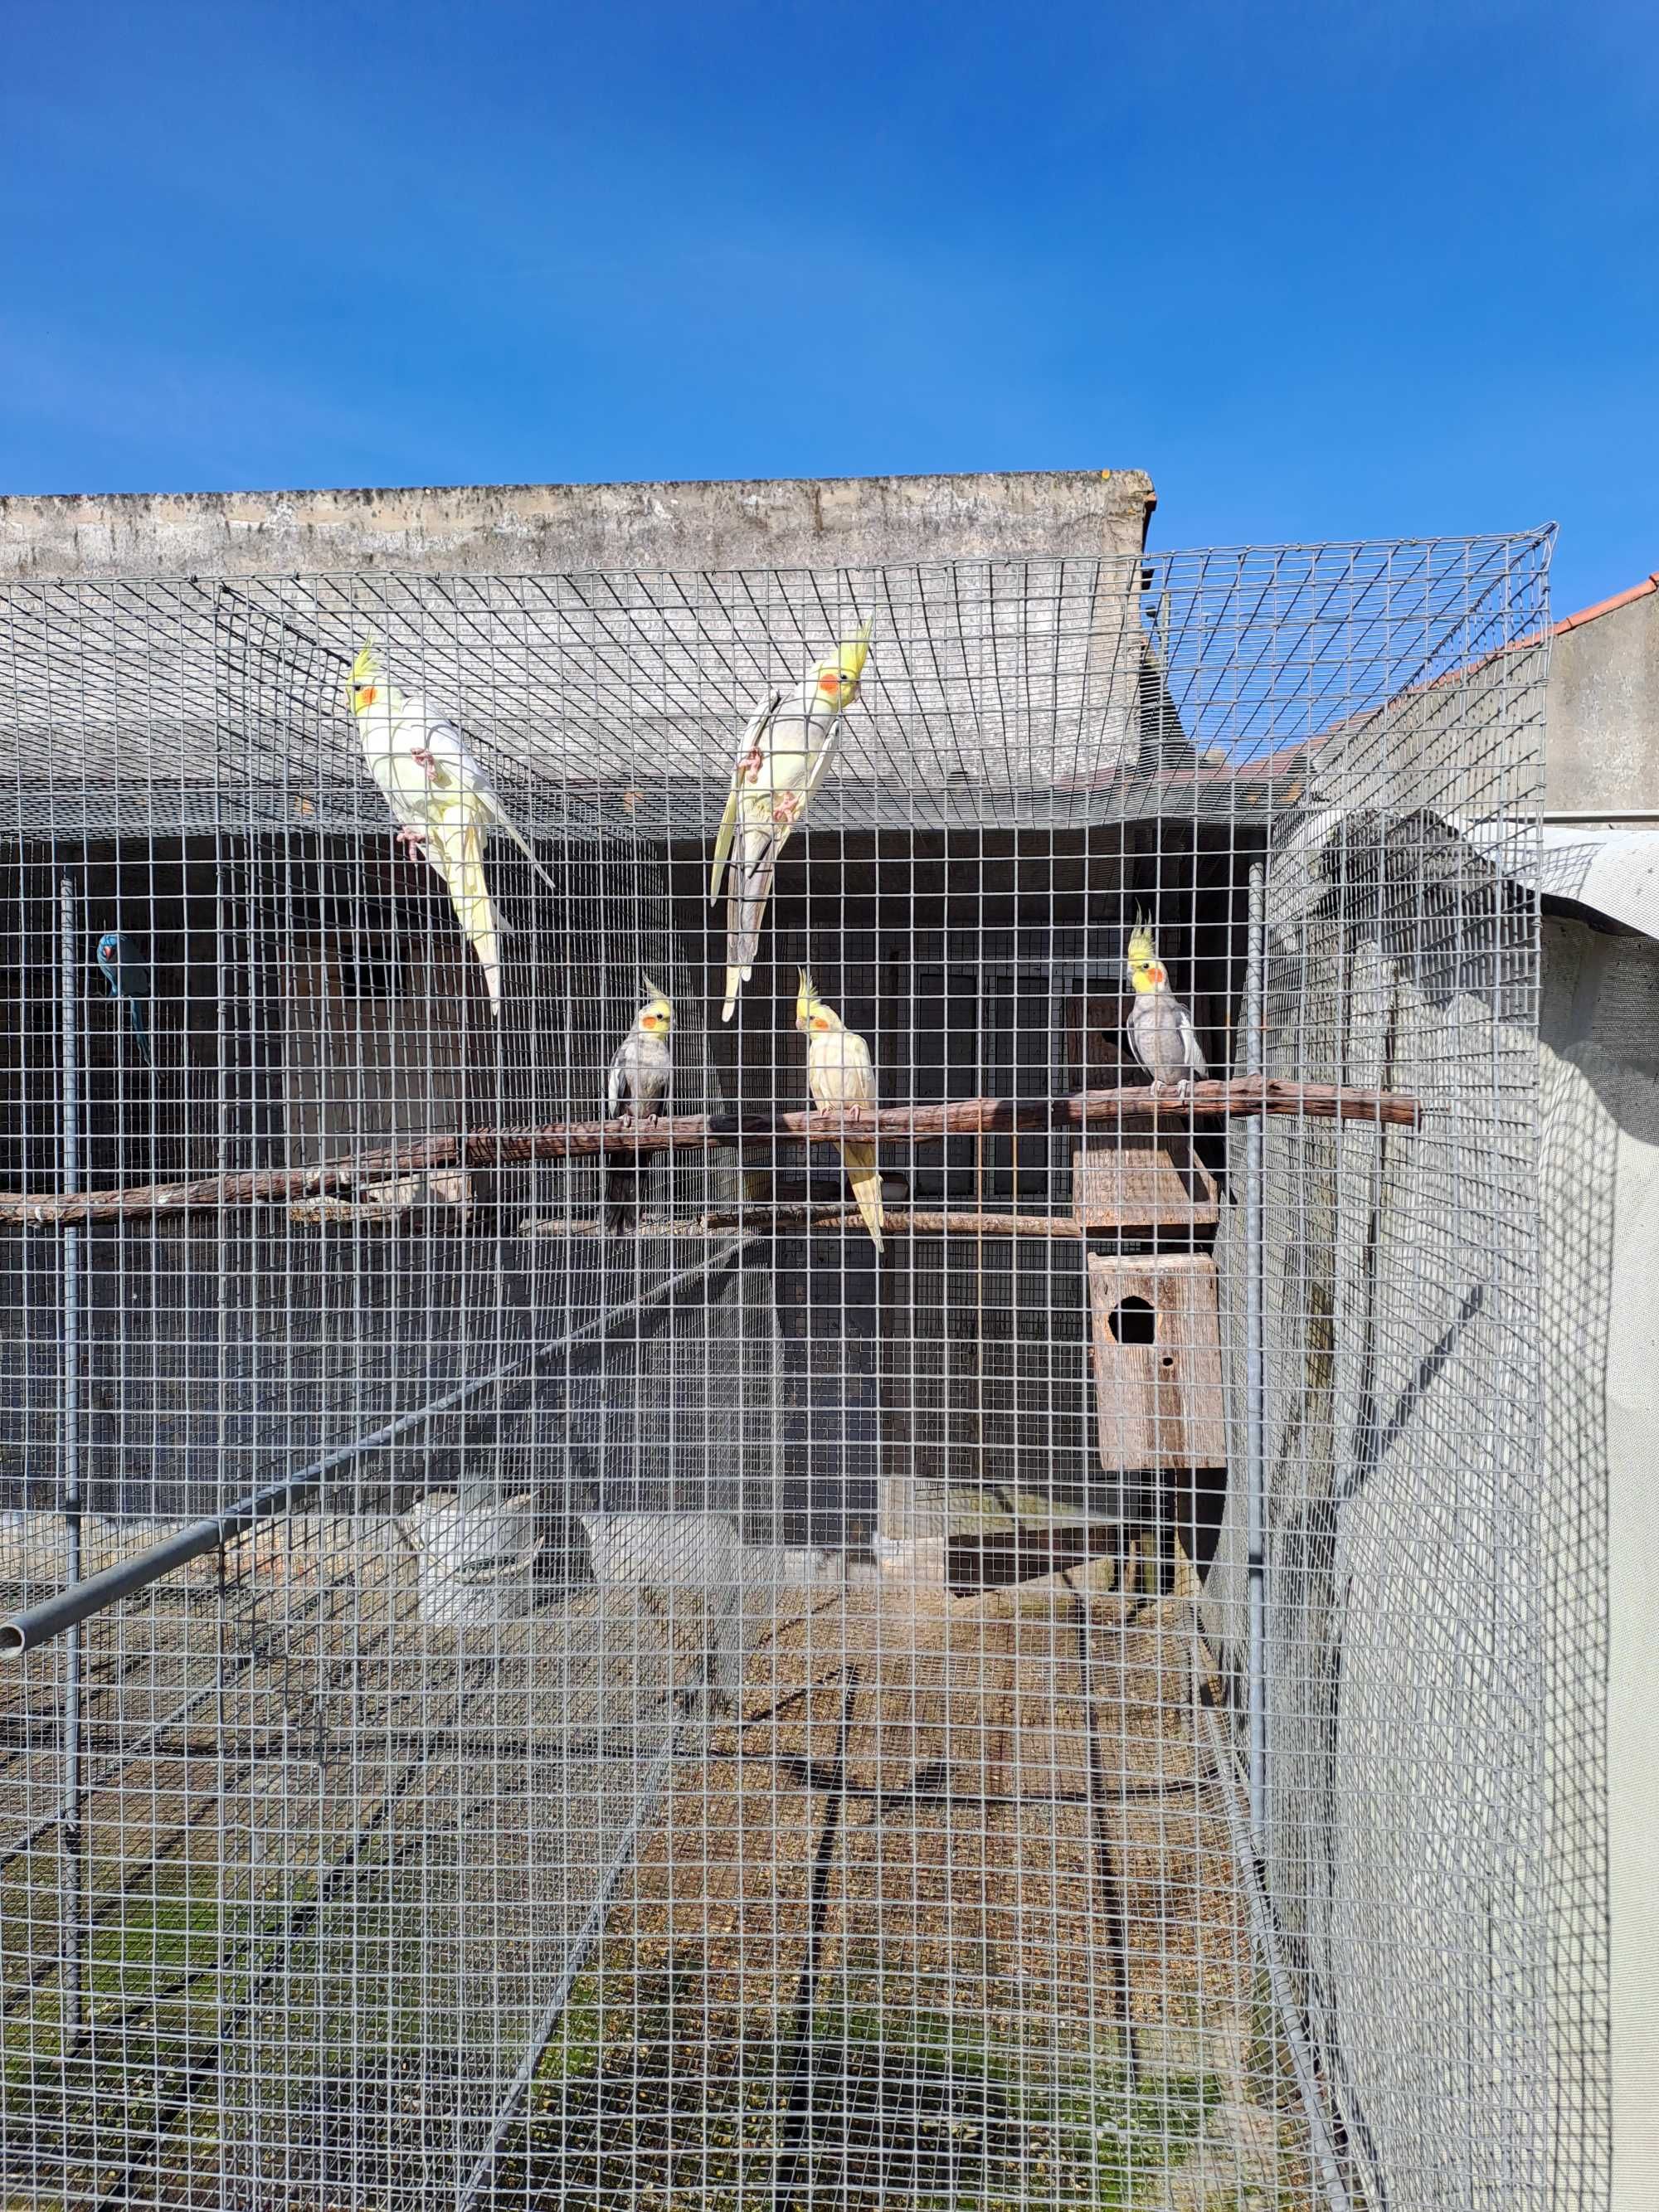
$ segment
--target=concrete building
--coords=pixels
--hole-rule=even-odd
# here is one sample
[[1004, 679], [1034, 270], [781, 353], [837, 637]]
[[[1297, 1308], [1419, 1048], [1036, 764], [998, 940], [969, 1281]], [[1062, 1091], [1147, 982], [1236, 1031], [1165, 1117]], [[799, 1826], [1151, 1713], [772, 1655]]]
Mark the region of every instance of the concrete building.
[[1553, 817], [1615, 822], [1645, 817], [1659, 826], [1659, 574], [1601, 603], [1565, 617], [1555, 625], [1547, 708], [1547, 809]]
[[267, 493], [0, 497], [0, 580], [70, 576], [125, 578], [346, 573], [563, 573], [574, 570], [847, 568], [956, 558], [1041, 556], [1123, 558], [1140, 552], [1156, 499], [1150, 477], [1132, 469], [832, 479], [287, 491]]

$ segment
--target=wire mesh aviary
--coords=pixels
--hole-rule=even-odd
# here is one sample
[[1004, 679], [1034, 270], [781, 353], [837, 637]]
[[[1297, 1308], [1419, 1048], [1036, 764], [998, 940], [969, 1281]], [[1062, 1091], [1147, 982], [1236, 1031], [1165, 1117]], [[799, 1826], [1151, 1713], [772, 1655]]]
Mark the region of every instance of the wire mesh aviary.
[[1547, 634], [1547, 533], [1514, 538], [806, 571], [32, 581], [0, 592], [0, 1905], [4, 2183], [38, 2204], [416, 2205], [1542, 2206], [1538, 1599], [1523, 1571], [1536, 1506], [1535, 836]]

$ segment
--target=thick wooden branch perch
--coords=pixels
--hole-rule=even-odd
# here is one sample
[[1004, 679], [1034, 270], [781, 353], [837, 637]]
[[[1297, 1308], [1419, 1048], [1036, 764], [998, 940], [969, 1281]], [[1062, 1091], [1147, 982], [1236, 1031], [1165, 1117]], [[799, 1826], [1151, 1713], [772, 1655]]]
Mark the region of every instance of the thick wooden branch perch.
[[854, 1134], [861, 1140], [902, 1145], [958, 1135], [1116, 1127], [1186, 1129], [1194, 1121], [1271, 1115], [1416, 1127], [1421, 1119], [1419, 1103], [1403, 1094], [1248, 1077], [1196, 1083], [1187, 1100], [1158, 1097], [1144, 1084], [1032, 1101], [985, 1097], [926, 1105], [898, 1105], [844, 1121], [840, 1112], [793, 1112], [773, 1116], [686, 1115], [636, 1125], [600, 1121], [477, 1131], [465, 1136], [429, 1136], [402, 1146], [359, 1152], [303, 1169], [261, 1170], [80, 1194], [0, 1193], [0, 1223], [51, 1225], [137, 1216], [282, 1204], [435, 1170], [493, 1168], [543, 1159], [800, 1142], [829, 1144]]

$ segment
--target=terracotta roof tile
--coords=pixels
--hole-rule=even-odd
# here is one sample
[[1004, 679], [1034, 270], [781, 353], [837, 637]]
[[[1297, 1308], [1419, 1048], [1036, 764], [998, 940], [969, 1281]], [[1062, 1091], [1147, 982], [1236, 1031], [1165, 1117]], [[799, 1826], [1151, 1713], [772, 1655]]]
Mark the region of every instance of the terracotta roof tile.
[[1659, 571], [1656, 571], [1641, 582], [1621, 592], [1568, 616], [1553, 625], [1553, 635], [1559, 635], [1659, 590]]

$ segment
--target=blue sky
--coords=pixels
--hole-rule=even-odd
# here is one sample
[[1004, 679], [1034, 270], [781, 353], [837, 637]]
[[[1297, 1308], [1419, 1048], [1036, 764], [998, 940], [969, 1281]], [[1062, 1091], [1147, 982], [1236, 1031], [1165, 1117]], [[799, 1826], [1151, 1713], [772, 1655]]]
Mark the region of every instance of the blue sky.
[[1156, 480], [1159, 545], [1455, 532], [1561, 520], [1554, 601], [1565, 611], [1659, 568], [1659, 25], [1653, 10], [1466, 1], [1304, 6], [1053, 0], [1047, 6], [480, 5], [87, 5], [11, 10], [0, 70], [0, 491], [119, 490], [1142, 465]]

